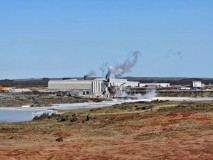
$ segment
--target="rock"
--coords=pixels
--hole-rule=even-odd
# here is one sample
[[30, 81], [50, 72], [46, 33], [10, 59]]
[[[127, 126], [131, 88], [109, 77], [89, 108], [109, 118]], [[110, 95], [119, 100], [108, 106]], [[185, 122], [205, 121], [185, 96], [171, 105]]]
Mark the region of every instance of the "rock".
[[70, 118], [70, 122], [74, 122], [78, 120], [77, 115], [75, 114], [73, 114], [71, 120]]
[[38, 118], [40, 117], [36, 116], [33, 118], [33, 121], [36, 121], [40, 119]]
[[62, 117], [60, 120], [60, 122], [67, 121], [68, 119], [68, 117]]
[[48, 113], [43, 113], [42, 115], [38, 117], [39, 116], [35, 116], [33, 119], [33, 121], [40, 120], [48, 119], [50, 117]]
[[62, 136], [58, 138], [57, 137], [56, 141], [61, 142], [65, 141], [65, 137], [62, 137]]
[[86, 121], [89, 121], [90, 118], [88, 114], [86, 117]]
[[49, 118], [49, 114], [47, 113], [43, 113], [40, 117], [40, 119], [45, 119]]
[[52, 113], [50, 117], [51, 118], [56, 118], [62, 116], [60, 114]]

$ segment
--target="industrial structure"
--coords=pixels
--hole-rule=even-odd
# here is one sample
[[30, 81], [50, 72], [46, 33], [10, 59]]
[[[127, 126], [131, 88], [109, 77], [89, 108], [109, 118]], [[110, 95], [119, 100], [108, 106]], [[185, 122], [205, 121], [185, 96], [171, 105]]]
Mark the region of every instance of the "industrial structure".
[[170, 83], [140, 83], [139, 86], [142, 87], [157, 87], [155, 88], [162, 87], [171, 87]]
[[118, 92], [122, 92], [124, 87], [139, 87], [139, 82], [129, 81], [126, 80], [128, 79], [117, 79], [111, 78], [105, 79], [101, 78], [97, 78], [93, 80], [85, 80], [69, 79], [53, 80], [49, 80], [48, 85], [48, 90], [53, 91], [63, 91], [68, 92], [73, 96], [103, 96], [107, 97], [110, 96], [111, 93], [115, 94]]
[[201, 81], [192, 81], [192, 87], [195, 88], [201, 88], [202, 86], [202, 85]]
[[28, 88], [12, 88], [8, 91], [10, 92], [19, 93], [27, 92], [31, 92], [32, 91]]

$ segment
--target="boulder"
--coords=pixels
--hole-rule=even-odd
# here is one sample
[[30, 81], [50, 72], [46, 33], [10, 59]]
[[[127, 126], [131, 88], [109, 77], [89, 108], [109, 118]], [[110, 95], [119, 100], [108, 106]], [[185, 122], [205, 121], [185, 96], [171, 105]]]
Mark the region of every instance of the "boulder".
[[58, 138], [57, 137], [56, 141], [61, 142], [65, 141], [65, 137], [62, 137], [62, 136]]

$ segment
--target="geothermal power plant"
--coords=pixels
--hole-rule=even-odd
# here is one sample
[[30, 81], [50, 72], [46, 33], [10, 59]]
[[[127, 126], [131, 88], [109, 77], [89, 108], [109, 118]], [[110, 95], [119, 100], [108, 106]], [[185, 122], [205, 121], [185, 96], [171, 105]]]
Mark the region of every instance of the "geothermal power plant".
[[[0, 92], [9, 92], [18, 93], [35, 91], [42, 92], [62, 92], [66, 93], [70, 96], [78, 96], [97, 97], [101, 97], [105, 98], [110, 97], [122, 97], [126, 94], [123, 93], [144, 93], [144, 91], [147, 87], [158, 88], [162, 90], [168, 91], [185, 90], [196, 90], [205, 89], [209, 90], [213, 88], [212, 79], [203, 79], [193, 78], [189, 79], [161, 78], [161, 81], [157, 78], [150, 80], [144, 78], [136, 77], [132, 77], [120, 78], [126, 73], [131, 72], [132, 67], [134, 67], [140, 55], [139, 51], [135, 51], [130, 53], [128, 58], [122, 63], [118, 64], [114, 66], [108, 66], [108, 62], [103, 63], [101, 67], [99, 68], [102, 72], [102, 78], [93, 77], [97, 74], [94, 70], [89, 71], [88, 73], [80, 78], [57, 78], [53, 79], [45, 78], [41, 80], [32, 80], [32, 79], [24, 81], [23, 80], [19, 81], [7, 80], [0, 81], [2, 86], [0, 88]], [[43, 85], [48, 86], [48, 90], [38, 90], [34, 87], [36, 86]], [[16, 88], [13, 86], [19, 87], [23, 86], [22, 83], [28, 84], [28, 87], [32, 87], [34, 89], [26, 88]], [[106, 68], [108, 68], [108, 70], [105, 75]]]
[[[122, 94], [126, 87], [139, 87], [139, 82], [131, 81], [126, 80], [128, 79], [120, 79], [119, 77], [123, 75], [125, 73], [130, 72], [132, 67], [136, 64], [139, 55], [139, 51], [131, 52], [132, 60], [129, 58], [122, 63], [123, 64], [118, 64], [114, 67], [110, 66], [108, 67], [108, 71], [105, 77], [106, 78], [98, 78], [91, 80], [87, 80], [87, 77], [96, 75], [94, 74], [96, 73], [92, 70], [87, 74], [84, 76], [84, 80], [71, 79], [51, 80], [48, 83], [48, 90], [53, 91], [64, 91], [68, 92], [73, 96], [97, 96], [108, 97], [111, 95]], [[107, 67], [107, 63], [105, 63], [100, 67], [103, 76], [103, 74], [105, 70], [105, 67]], [[110, 74], [114, 74], [115, 78], [110, 78]]]
[[75, 96], [97, 96], [108, 97], [112, 94], [118, 94], [116, 95], [122, 94], [126, 87], [139, 87], [139, 82], [131, 81], [127, 81], [127, 79], [120, 79], [112, 78], [104, 79], [102, 78], [98, 79], [99, 78], [92, 80], [82, 80], [72, 79], [50, 80], [48, 83], [48, 90], [53, 91], [65, 91], [70, 93], [70, 95]]

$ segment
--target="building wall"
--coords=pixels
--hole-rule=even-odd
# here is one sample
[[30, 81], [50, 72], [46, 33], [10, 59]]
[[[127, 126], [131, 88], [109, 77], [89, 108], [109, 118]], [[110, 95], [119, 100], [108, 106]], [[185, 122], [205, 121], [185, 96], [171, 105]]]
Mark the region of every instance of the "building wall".
[[109, 79], [109, 87], [111, 83], [112, 86], [119, 86], [123, 84], [124, 86], [126, 84], [127, 80], [128, 79], [117, 79], [111, 78], [113, 79]]
[[125, 86], [130, 87], [139, 87], [139, 82], [131, 81], [127, 81]]
[[128, 86], [133, 87], [139, 87], [139, 82], [133, 81], [127, 81], [127, 79], [110, 79], [109, 83], [113, 86], [121, 86], [122, 85], [126, 87]]
[[201, 81], [193, 81], [192, 84], [193, 87], [201, 88], [202, 86]]
[[140, 83], [139, 86], [142, 87], [150, 87], [148, 86], [152, 87], [150, 86], [155, 87], [171, 87], [170, 83]]
[[73, 90], [92, 90], [92, 81], [90, 80], [50, 80], [48, 83], [48, 89], [51, 90], [64, 90], [68, 91]]
[[22, 88], [24, 89], [21, 88], [19, 89], [10, 89], [9, 92], [30, 92], [31, 90], [26, 88]]
[[96, 81], [92, 81], [92, 91], [95, 95], [102, 94], [103, 91], [102, 86], [102, 81], [98, 80], [94, 80]]

